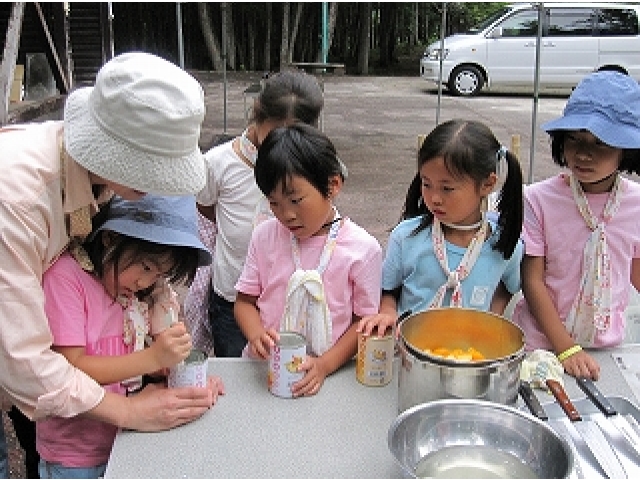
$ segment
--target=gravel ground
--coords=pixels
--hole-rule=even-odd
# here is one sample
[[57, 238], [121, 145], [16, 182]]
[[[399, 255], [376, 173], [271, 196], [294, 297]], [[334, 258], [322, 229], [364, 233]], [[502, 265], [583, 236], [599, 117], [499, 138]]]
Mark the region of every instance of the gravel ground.
[[26, 478], [26, 472], [24, 462], [24, 453], [19, 444], [14, 432], [12, 423], [5, 412], [2, 412], [2, 417], [6, 438], [9, 461], [9, 474], [10, 478]]

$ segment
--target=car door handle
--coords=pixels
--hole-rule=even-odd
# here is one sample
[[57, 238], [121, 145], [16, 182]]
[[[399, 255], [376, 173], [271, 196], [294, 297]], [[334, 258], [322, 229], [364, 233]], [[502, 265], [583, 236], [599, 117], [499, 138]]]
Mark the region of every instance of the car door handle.
[[534, 47], [536, 46], [536, 42], [528, 42], [523, 45], [526, 47]]
[[557, 45], [553, 42], [545, 42], [544, 44], [543, 42], [543, 47], [554, 47]]

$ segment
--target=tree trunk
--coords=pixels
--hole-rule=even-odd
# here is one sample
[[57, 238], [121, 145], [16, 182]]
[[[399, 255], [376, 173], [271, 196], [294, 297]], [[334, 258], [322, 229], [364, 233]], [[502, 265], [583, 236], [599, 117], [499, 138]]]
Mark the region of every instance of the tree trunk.
[[271, 48], [272, 28], [273, 20], [272, 3], [267, 1], [266, 6], [266, 28], [264, 52], [264, 70], [268, 72], [271, 71]]
[[296, 2], [296, 11], [291, 35], [291, 39], [288, 46], [287, 63], [293, 62], [293, 57], [297, 35], [298, 31], [304, 4], [301, 2]]
[[366, 75], [368, 74], [370, 36], [371, 22], [371, 2], [364, 2], [359, 4], [360, 8], [360, 21], [358, 49], [358, 55], [357, 70], [359, 74]]
[[415, 2], [414, 7], [414, 17], [413, 30], [411, 33], [411, 45], [415, 45], [414, 46], [418, 44], [418, 39], [419, 17], [419, 4]]
[[337, 15], [338, 6], [338, 2], [331, 2], [329, 5], [328, 33], [327, 51], [330, 51], [333, 41]]
[[237, 70], [236, 48], [235, 35], [232, 14], [233, 2], [222, 2], [223, 7], [222, 11], [225, 16], [226, 32], [222, 33], [226, 38], [227, 64], [231, 70]]
[[256, 34], [255, 30], [256, 20], [256, 15], [252, 12], [251, 19], [246, 23], [247, 35], [248, 48], [247, 57], [247, 67], [249, 71], [256, 71], [256, 57], [255, 53], [257, 44], [256, 43]]
[[223, 71], [223, 61], [221, 57], [220, 45], [212, 27], [210, 15], [209, 15], [207, 3], [202, 3], [198, 3], [198, 15], [208, 54], [212, 62], [215, 71]]
[[15, 2], [12, 8], [12, 12], [8, 22], [5, 45], [3, 53], [2, 62], [0, 66], [0, 87], [2, 90], [2, 105], [0, 105], [0, 126], [6, 125], [8, 119], [9, 97], [14, 75], [20, 40], [20, 35], [24, 16], [25, 2]]
[[289, 47], [289, 28], [290, 6], [290, 2], [283, 2], [283, 11], [282, 20], [281, 37], [280, 58], [279, 60], [280, 70], [283, 70], [285, 67], [288, 55]]
[[380, 66], [384, 68], [391, 67], [395, 61], [395, 40], [397, 36], [396, 27], [396, 21], [398, 9], [398, 3], [392, 3], [380, 2], [380, 30], [379, 34]]

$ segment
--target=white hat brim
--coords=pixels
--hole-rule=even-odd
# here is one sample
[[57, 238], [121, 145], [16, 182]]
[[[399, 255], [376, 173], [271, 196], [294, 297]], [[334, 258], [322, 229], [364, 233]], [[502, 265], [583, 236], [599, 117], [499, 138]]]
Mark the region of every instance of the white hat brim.
[[154, 154], [142, 150], [120, 139], [116, 139], [108, 135], [96, 124], [88, 108], [89, 98], [93, 87], [86, 87], [75, 90], [67, 98], [64, 109], [64, 138], [66, 150], [75, 161], [91, 172], [111, 182], [142, 192], [163, 195], [181, 195], [198, 193], [206, 185], [206, 165], [201, 151], [197, 146], [190, 154], [179, 158]]

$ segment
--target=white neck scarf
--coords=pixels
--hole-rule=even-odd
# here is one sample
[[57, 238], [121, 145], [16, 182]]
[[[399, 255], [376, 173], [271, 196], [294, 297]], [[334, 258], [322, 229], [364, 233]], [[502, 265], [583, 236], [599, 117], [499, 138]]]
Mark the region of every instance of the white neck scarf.
[[247, 138], [248, 129], [247, 127], [239, 137], [239, 148], [243, 156], [250, 162], [254, 167], [257, 159], [257, 147]]
[[[243, 132], [238, 138], [238, 146], [241, 153], [250, 164], [254, 168], [257, 158], [257, 147], [247, 138], [248, 128], [243, 131]], [[254, 211], [252, 224], [254, 228], [260, 223], [265, 220], [272, 217], [272, 213], [270, 207], [268, 199], [262, 194], [260, 194], [260, 198], [257, 203]]]
[[487, 234], [488, 228], [488, 223], [484, 215], [481, 226], [472, 239], [458, 267], [452, 272], [449, 270], [447, 257], [445, 240], [440, 221], [434, 217], [432, 227], [432, 239], [434, 247], [434, 253], [447, 277], [447, 281], [439, 288], [429, 306], [429, 308], [440, 308], [446, 293], [448, 289], [453, 289], [450, 306], [457, 307], [463, 307], [462, 287], [461, 282], [468, 276], [481, 252], [483, 244]]
[[[332, 346], [332, 321], [330, 312], [327, 304], [321, 275], [325, 270], [337, 241], [337, 237], [343, 220], [333, 222], [329, 231], [319, 262], [318, 267], [314, 270], [303, 270], [301, 266], [299, 246], [297, 238], [292, 235], [292, 253], [296, 269], [290, 278], [287, 289], [285, 309], [281, 322], [280, 329], [286, 331], [295, 331], [305, 336], [310, 353], [320, 356]], [[340, 218], [337, 211], [334, 207], [334, 220]]]
[[[118, 296], [117, 300], [123, 308], [124, 312], [123, 319], [124, 319], [123, 340], [126, 345], [133, 345], [133, 352], [145, 349], [145, 339], [150, 329], [150, 321], [148, 308], [148, 304], [139, 300], [135, 297]], [[142, 376], [141, 375], [122, 381], [121, 385], [127, 389], [132, 390], [139, 388], [142, 384]]]
[[576, 343], [587, 347], [592, 346], [597, 332], [607, 330], [611, 323], [611, 267], [605, 232], [605, 225], [615, 214], [619, 208], [621, 193], [620, 175], [616, 174], [616, 178], [604, 208], [602, 221], [598, 220], [591, 212], [584, 192], [579, 182], [570, 173], [569, 180], [571, 189], [578, 209], [592, 233], [586, 243], [583, 253], [582, 276], [579, 289], [566, 320], [566, 328]]

